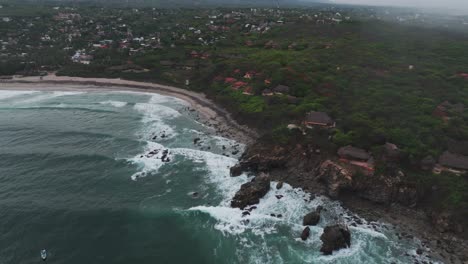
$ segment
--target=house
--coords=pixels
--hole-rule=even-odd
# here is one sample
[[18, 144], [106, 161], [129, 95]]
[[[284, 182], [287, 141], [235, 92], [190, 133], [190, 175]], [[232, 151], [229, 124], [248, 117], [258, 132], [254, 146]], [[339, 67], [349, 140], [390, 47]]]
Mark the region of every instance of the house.
[[224, 80], [225, 83], [230, 84], [234, 83], [238, 80], [237, 79], [230, 77], [226, 77]]
[[255, 94], [253, 92], [253, 88], [250, 86], [246, 87], [245, 87], [243, 91], [243, 94], [246, 95], [251, 95]]
[[262, 91], [262, 96], [273, 96], [274, 95], [272, 91], [270, 89], [266, 89]]
[[288, 94], [290, 90], [290, 87], [283, 85], [279, 85], [277, 86], [273, 89], [273, 92], [276, 94]]
[[93, 60], [93, 56], [91, 55], [87, 55], [81, 51], [77, 51], [71, 58], [71, 59], [74, 63], [89, 64], [90, 64], [91, 60]]
[[317, 112], [314, 111], [307, 113], [304, 121], [304, 125], [309, 126], [313, 126], [330, 127], [334, 127], [335, 123], [332, 118], [329, 117], [327, 113], [321, 112]]
[[363, 171], [366, 175], [370, 175], [374, 173], [375, 169], [374, 168], [374, 160], [372, 156], [368, 152], [363, 149], [358, 148], [351, 146], [346, 146], [338, 149], [338, 154], [340, 157], [340, 161], [352, 165], [361, 169], [363, 169]]
[[338, 155], [343, 159], [348, 159], [364, 161], [368, 161], [371, 157], [371, 156], [366, 150], [358, 148], [349, 145], [344, 147], [343, 147], [338, 150]]
[[448, 151], [445, 151], [439, 158], [439, 164], [447, 168], [462, 170], [468, 170], [468, 156], [458, 155], [460, 154], [454, 154]]
[[194, 58], [198, 58], [199, 56], [198, 52], [197, 52], [193, 50], [190, 54], [191, 57]]
[[237, 90], [248, 85], [247, 84], [246, 82], [238, 81], [236, 82], [234, 82], [231, 87], [236, 90]]

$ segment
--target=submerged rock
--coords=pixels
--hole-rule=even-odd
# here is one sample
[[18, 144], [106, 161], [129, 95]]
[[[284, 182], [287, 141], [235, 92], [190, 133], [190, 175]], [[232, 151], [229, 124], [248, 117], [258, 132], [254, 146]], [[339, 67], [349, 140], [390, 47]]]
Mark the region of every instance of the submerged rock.
[[330, 255], [333, 251], [342, 249], [343, 248], [347, 248], [351, 246], [351, 235], [349, 230], [346, 226], [338, 225], [329, 226], [325, 227], [324, 231], [320, 238], [323, 243], [320, 251], [326, 255]]
[[310, 225], [314, 226], [318, 224], [320, 220], [320, 214], [323, 208], [322, 206], [318, 206], [316, 210], [304, 216], [303, 221], [303, 225], [306, 226]]
[[302, 231], [301, 238], [303, 241], [307, 240], [310, 235], [310, 229], [311, 228], [307, 227]]
[[197, 192], [189, 192], [188, 194], [191, 198], [196, 199], [200, 198], [200, 194]]
[[237, 208], [243, 209], [248, 206], [255, 204], [258, 204], [260, 199], [267, 194], [270, 189], [270, 180], [268, 176], [264, 174], [256, 177], [250, 182], [243, 184], [240, 189], [236, 194], [231, 202], [231, 206]]

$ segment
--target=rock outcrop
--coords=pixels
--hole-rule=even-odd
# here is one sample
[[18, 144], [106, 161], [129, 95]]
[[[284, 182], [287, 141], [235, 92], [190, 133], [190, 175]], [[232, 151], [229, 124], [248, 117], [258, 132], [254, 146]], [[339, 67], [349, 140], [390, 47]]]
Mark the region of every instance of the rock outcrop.
[[259, 203], [260, 199], [267, 194], [270, 189], [270, 180], [267, 174], [261, 174], [253, 179], [251, 182], [246, 183], [242, 185], [240, 190], [236, 194], [231, 202], [231, 206], [237, 208], [243, 209], [248, 206]]
[[349, 171], [336, 163], [329, 160], [324, 161], [318, 169], [316, 179], [321, 182], [326, 186], [327, 194], [332, 198], [338, 198], [339, 194], [342, 189], [347, 189], [351, 188], [353, 179], [353, 174]]
[[318, 206], [316, 210], [305, 215], [303, 219], [303, 225], [306, 226], [310, 226], [308, 225], [314, 226], [318, 224], [320, 220], [320, 214], [323, 208], [322, 206]]
[[287, 153], [284, 147], [275, 147], [271, 149], [267, 147], [258, 145], [253, 145], [243, 154], [238, 164], [231, 168], [230, 172], [232, 177], [239, 176], [243, 172], [249, 171], [254, 173], [259, 172], [263, 172], [268, 171], [274, 168], [282, 167], [285, 165], [287, 158]]
[[302, 231], [301, 235], [301, 239], [304, 241], [307, 240], [310, 235], [310, 229], [311, 228], [307, 227]]
[[320, 238], [323, 243], [320, 251], [326, 255], [331, 255], [333, 251], [342, 249], [347, 248], [351, 246], [351, 236], [350, 232], [347, 227], [340, 225], [329, 226], [325, 227], [324, 231]]

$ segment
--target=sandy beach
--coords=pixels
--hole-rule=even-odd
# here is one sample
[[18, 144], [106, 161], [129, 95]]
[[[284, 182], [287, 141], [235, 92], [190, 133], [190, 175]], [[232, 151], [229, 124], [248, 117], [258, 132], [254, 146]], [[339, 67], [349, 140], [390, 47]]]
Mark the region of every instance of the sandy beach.
[[88, 92], [105, 91], [128, 91], [154, 93], [175, 97], [188, 102], [193, 109], [200, 114], [200, 121], [206, 125], [214, 129], [216, 133], [246, 144], [252, 143], [258, 136], [256, 132], [245, 126], [238, 124], [227, 111], [210, 100], [203, 94], [190, 91], [176, 87], [151, 83], [131, 81], [119, 79], [97, 78], [86, 78], [78, 77], [58, 76], [51, 74], [42, 78], [37, 76], [27, 77], [15, 77], [10, 80], [2, 80], [0, 83], [0, 90], [30, 90], [53, 91], [84, 91]]

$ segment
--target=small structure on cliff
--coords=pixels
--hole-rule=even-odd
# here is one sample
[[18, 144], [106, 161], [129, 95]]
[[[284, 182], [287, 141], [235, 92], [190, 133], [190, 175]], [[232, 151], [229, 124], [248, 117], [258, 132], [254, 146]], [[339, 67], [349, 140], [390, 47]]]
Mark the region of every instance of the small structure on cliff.
[[363, 149], [357, 148], [349, 145], [344, 147], [343, 147], [338, 150], [338, 156], [339, 154], [340, 158], [351, 159], [356, 160], [365, 161], [369, 160], [371, 156], [370, 155], [368, 152]]
[[283, 85], [279, 84], [281, 85], [279, 85], [274, 88], [273, 89], [274, 94], [288, 94], [290, 91], [290, 87]]
[[462, 173], [468, 171], [468, 156], [458, 155], [460, 154], [454, 154], [448, 151], [445, 151], [439, 158], [439, 163], [442, 167], [441, 170], [446, 170], [457, 173]]
[[322, 112], [317, 112], [313, 111], [308, 113], [307, 113], [303, 123], [307, 126], [315, 126], [324, 127], [328, 128], [335, 127], [335, 123], [331, 117], [326, 113]]
[[343, 147], [338, 150], [338, 154], [340, 158], [340, 161], [343, 162], [351, 164], [364, 169], [368, 172], [372, 173], [374, 170], [374, 160], [372, 156], [366, 150], [358, 148], [349, 145], [344, 147]]

